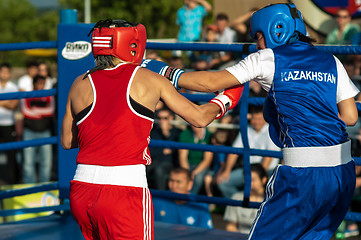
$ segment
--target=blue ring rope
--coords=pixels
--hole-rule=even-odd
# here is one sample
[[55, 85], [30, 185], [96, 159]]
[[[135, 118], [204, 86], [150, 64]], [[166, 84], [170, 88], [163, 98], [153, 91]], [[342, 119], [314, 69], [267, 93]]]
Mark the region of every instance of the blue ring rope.
[[68, 204], [61, 204], [63, 205], [50, 206], [40, 207], [28, 208], [16, 209], [0, 210], [0, 216], [4, 217], [9, 216], [24, 214], [31, 213], [36, 213], [52, 211], [69, 211], [70, 209], [70, 205]]
[[[183, 194], [175, 193], [167, 191], [163, 191], [151, 189], [152, 197], [158, 197], [165, 198], [175, 200], [180, 200], [200, 202], [217, 204], [221, 205], [240, 206], [244, 205], [243, 201], [239, 200], [228, 199], [219, 197], [210, 197], [198, 195], [188, 194]], [[0, 210], [0, 216], [10, 216], [29, 213], [36, 213], [50, 211], [69, 211], [70, 209], [69, 204], [62, 204], [62, 205], [42, 207], [20, 209]], [[53, 183], [49, 184], [45, 184], [41, 186], [33, 187], [25, 189], [6, 191], [6, 193], [0, 192], [0, 199], [16, 196], [29, 194], [39, 192], [53, 190], [57, 189], [58, 187], [57, 183]], [[361, 214], [356, 212], [348, 212], [345, 218], [347, 220], [358, 222], [361, 222]], [[261, 204], [258, 202], [249, 202], [249, 207], [254, 208], [258, 208]]]
[[[248, 48], [249, 53], [257, 52], [256, 44], [252, 43], [251, 44], [247, 43], [244, 44], [240, 43], [226, 44], [196, 43], [198, 42], [190, 43], [185, 43], [181, 42], [175, 43], [165, 43], [147, 42], [146, 46], [148, 49], [163, 50], [182, 50], [205, 51], [226, 51], [239, 52], [243, 52], [245, 48]], [[324, 45], [316, 45], [316, 49], [317, 48], [324, 51], [330, 52], [334, 54], [347, 54], [352, 55], [357, 54], [361, 54], [361, 46]]]
[[41, 41], [39, 42], [31, 42], [13, 43], [4, 43], [0, 44], [0, 51], [10, 51], [17, 50], [36, 49], [42, 49], [57, 48], [57, 42], [55, 41]]
[[4, 190], [0, 191], [0, 200], [2, 199], [25, 195], [39, 192], [55, 190], [59, 188], [59, 186], [57, 182], [53, 182], [55, 183], [49, 183], [36, 186], [28, 187], [29, 188], [18, 189]]
[[57, 89], [50, 89], [46, 90], [41, 90], [27, 91], [21, 92], [23, 91], [15, 92], [1, 93], [0, 96], [0, 100], [10, 100], [26, 98], [44, 97], [49, 96], [55, 96], [57, 93]]
[[247, 44], [237, 43], [230, 44], [208, 43], [197, 42], [189, 43], [182, 42], [174, 43], [164, 43], [150, 42], [148, 41], [146, 45], [147, 50], [148, 49], [161, 50], [179, 50], [202, 51], [224, 51], [239, 52], [243, 52], [245, 48], [249, 48], [249, 52], [255, 52], [257, 51], [256, 46], [255, 44], [245, 43]]
[[[158, 147], [176, 149], [187, 149], [192, 150], [207, 151], [217, 153], [228, 153], [241, 155], [244, 154], [244, 148], [236, 148], [227, 146], [223, 146], [204, 144], [184, 143], [173, 141], [158, 140], [152, 139], [149, 146], [152, 147]], [[250, 149], [250, 156], [261, 156], [266, 157], [283, 158], [282, 152], [280, 151], [265, 150], [257, 149]], [[361, 166], [361, 157], [353, 157], [356, 164]]]
[[[251, 53], [257, 51], [255, 43], [244, 43], [222, 44], [200, 43], [202, 42], [188, 43], [181, 42], [175, 43], [165, 43], [149, 42], [149, 40], [146, 44], [146, 49], [163, 50], [174, 50], [215, 51], [224, 51], [243, 52], [245, 48]], [[33, 42], [11, 43], [4, 43], [0, 44], [0, 51], [26, 50], [27, 49], [39, 49], [41, 48], [46, 49], [53, 48], [57, 48], [57, 41], [41, 41], [37, 42]], [[361, 54], [361, 46], [355, 46], [333, 45], [316, 45], [316, 47], [324, 51], [330, 52], [334, 54]]]
[[14, 142], [1, 143], [0, 146], [0, 151], [12, 150], [24, 148], [31, 147], [39, 146], [49, 144], [56, 144], [58, 143], [58, 139], [57, 135], [52, 137], [43, 138], [27, 140]]

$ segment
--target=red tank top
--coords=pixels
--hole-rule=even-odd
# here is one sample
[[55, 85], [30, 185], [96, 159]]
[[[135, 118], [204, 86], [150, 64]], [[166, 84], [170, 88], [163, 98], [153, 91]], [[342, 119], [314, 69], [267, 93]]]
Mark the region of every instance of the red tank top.
[[129, 93], [131, 84], [135, 74], [139, 67], [129, 64], [121, 64], [114, 68], [103, 70], [99, 70], [91, 74], [89, 78], [92, 85], [94, 97], [93, 103], [91, 108], [87, 115], [77, 122], [78, 130], [79, 152], [77, 158], [77, 164], [84, 164], [108, 166], [131, 165], [140, 164], [151, 165], [151, 160], [148, 147], [150, 139], [149, 135], [153, 124], [153, 119], [139, 113], [135, 111], [130, 103], [130, 97]]

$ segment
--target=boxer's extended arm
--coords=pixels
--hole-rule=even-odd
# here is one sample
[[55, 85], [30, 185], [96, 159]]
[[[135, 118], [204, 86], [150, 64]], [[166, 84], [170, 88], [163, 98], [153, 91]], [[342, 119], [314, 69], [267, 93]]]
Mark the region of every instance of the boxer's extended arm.
[[[191, 102], [185, 98], [172, 88], [169, 83], [161, 87], [161, 97], [169, 108], [182, 117], [187, 121], [194, 126], [199, 127], [204, 127], [208, 125], [215, 117], [218, 118], [222, 117], [228, 110], [234, 108], [237, 104], [242, 94], [243, 87], [234, 87], [230, 89], [225, 90], [220, 93], [208, 103], [201, 105], [197, 105]], [[218, 106], [220, 108], [214, 108], [214, 106]]]
[[154, 74], [155, 79], [154, 83], [154, 87], [160, 90], [159, 91], [160, 97], [169, 108], [174, 112], [180, 116], [192, 125], [196, 127], [204, 127], [214, 120], [216, 116], [220, 112], [220, 108], [216, 104], [210, 103], [205, 104], [201, 105], [197, 105], [187, 99], [183, 96], [177, 92], [167, 79], [158, 75]]
[[238, 80], [231, 74], [226, 70], [211, 72], [204, 71], [184, 73], [183, 70], [167, 66], [167, 64], [163, 62], [149, 59], [144, 59], [141, 66], [159, 74], [166, 77], [172, 84], [176, 89], [183, 88], [190, 90], [198, 91], [203, 92], [215, 92], [219, 90], [229, 88], [240, 84]]
[[238, 102], [242, 89], [238, 88], [235, 92], [233, 88], [228, 94], [227, 90], [219, 94], [214, 100], [217, 102], [200, 105], [195, 104], [177, 92], [168, 79], [147, 69], [140, 68], [136, 74], [130, 90], [130, 95], [138, 102], [149, 109], [154, 110], [156, 105], [161, 98], [167, 106], [174, 112], [183, 118], [192, 125], [196, 127], [206, 127], [220, 112], [222, 115], [228, 110], [235, 106]]
[[240, 85], [239, 81], [230, 73], [226, 70], [219, 71], [211, 72], [206, 71], [188, 72], [181, 75], [178, 81], [178, 86], [187, 89], [203, 92], [215, 92], [219, 90], [228, 88]]

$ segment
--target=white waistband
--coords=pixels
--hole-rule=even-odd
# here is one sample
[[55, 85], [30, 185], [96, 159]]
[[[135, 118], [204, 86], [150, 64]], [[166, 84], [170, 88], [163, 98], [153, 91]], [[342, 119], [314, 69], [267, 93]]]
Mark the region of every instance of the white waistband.
[[349, 139], [347, 142], [337, 145], [333, 146], [317, 147], [304, 147], [286, 148], [282, 149], [284, 161], [285, 165], [296, 167], [329, 167], [336, 166], [348, 163], [352, 160], [351, 155], [351, 142]]
[[138, 187], [147, 188], [146, 167], [142, 164], [135, 165], [117, 166], [104, 166], [94, 165], [78, 164], [75, 175], [73, 180], [90, 183], [97, 184], [104, 184], [124, 186]]

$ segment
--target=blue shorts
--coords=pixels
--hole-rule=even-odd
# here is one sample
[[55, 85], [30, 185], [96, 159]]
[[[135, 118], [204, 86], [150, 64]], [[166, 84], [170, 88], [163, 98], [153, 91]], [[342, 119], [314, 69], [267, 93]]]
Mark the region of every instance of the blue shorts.
[[265, 201], [261, 205], [249, 235], [249, 240], [267, 240], [272, 239], [283, 240], [305, 240], [330, 239], [344, 218], [348, 210], [355, 188], [355, 165], [353, 160], [345, 164], [333, 167], [310, 167], [302, 168], [286, 166], [280, 166], [276, 168], [270, 180], [267, 185]]

